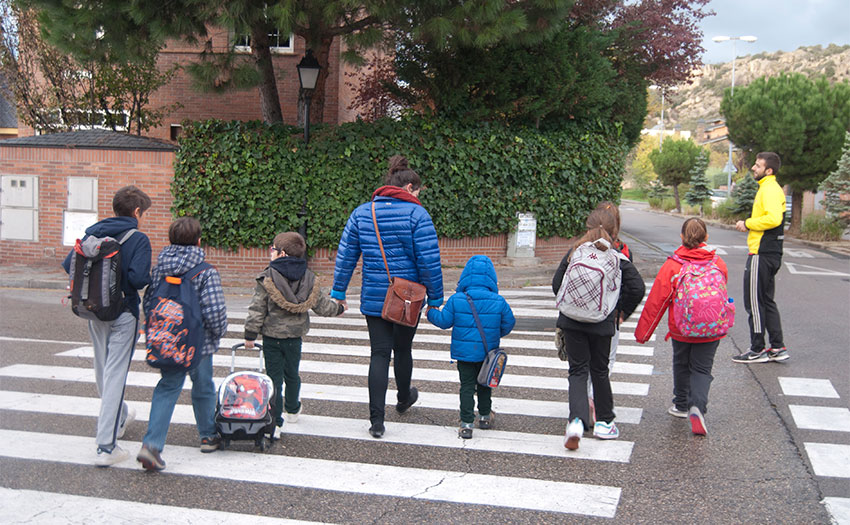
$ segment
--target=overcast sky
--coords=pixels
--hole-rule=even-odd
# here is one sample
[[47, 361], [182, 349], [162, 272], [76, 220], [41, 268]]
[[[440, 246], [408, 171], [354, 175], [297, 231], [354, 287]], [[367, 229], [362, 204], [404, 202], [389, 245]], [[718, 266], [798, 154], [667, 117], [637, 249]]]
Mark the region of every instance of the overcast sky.
[[721, 35], [730, 36], [754, 35], [759, 39], [753, 43], [739, 41], [735, 43], [738, 56], [763, 52], [792, 51], [801, 46], [837, 44], [841, 45], [850, 44], [850, 0], [711, 0], [707, 7], [717, 14], [704, 18], [701, 24], [704, 37], [702, 45], [706, 50], [702, 60], [706, 64], [731, 61], [733, 53], [733, 42], [716, 43], [712, 41], [712, 37]]

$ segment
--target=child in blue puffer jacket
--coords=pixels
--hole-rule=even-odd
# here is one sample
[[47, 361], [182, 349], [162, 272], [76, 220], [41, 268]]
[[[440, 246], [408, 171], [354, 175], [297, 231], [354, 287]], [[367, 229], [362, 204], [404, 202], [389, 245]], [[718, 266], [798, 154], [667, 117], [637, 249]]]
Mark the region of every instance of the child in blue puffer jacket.
[[429, 308], [427, 314], [428, 320], [437, 327], [444, 329], [453, 328], [451, 338], [451, 358], [456, 360], [460, 379], [460, 410], [461, 426], [459, 432], [461, 438], [471, 439], [475, 419], [474, 404], [474, 393], [478, 393], [479, 429], [490, 429], [494, 420], [491, 408], [491, 388], [477, 384], [477, 378], [486, 354], [483, 342], [466, 296], [472, 299], [480, 319], [489, 350], [499, 348], [500, 338], [510, 333], [515, 324], [515, 318], [507, 302], [498, 292], [497, 275], [492, 261], [485, 255], [474, 255], [466, 264], [459, 280], [456, 293], [448, 300], [443, 309]]

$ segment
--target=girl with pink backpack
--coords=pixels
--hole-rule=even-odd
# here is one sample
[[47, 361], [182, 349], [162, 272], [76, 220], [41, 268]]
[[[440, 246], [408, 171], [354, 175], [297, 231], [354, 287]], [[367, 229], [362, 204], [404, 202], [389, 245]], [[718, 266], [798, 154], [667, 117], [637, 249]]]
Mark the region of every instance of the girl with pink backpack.
[[648, 340], [668, 309], [668, 334], [664, 337], [673, 339], [673, 404], [667, 412], [674, 417], [689, 418], [692, 432], [698, 435], [706, 435], [707, 431], [704, 416], [707, 411], [708, 394], [712, 378], [711, 372], [718, 343], [726, 334], [734, 321], [734, 306], [727, 294], [726, 285], [728, 274], [725, 262], [705, 246], [708, 236], [705, 223], [697, 218], [689, 218], [683, 224], [681, 232], [682, 244], [663, 265], [655, 279], [635, 331], [635, 339], [642, 344]]

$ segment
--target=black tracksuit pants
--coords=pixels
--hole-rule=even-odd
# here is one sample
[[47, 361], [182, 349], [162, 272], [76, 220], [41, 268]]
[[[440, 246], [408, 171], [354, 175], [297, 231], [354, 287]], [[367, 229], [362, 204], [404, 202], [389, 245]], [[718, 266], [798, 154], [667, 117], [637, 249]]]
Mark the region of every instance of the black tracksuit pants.
[[749, 254], [744, 274], [744, 302], [748, 317], [751, 341], [750, 350], [759, 352], [766, 348], [765, 343], [765, 332], [769, 333], [770, 348], [783, 348], [784, 344], [779, 311], [774, 299], [775, 285], [775, 276], [781, 267], [781, 253], [766, 253], [762, 254]]

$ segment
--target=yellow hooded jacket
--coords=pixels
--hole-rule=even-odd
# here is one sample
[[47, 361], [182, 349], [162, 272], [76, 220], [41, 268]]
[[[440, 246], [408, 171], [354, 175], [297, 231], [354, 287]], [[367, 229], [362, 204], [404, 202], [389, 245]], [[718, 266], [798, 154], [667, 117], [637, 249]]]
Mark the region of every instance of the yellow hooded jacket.
[[786, 198], [784, 192], [777, 182], [775, 175], [768, 175], [757, 181], [760, 186], [753, 203], [751, 217], [744, 222], [749, 231], [747, 238], [748, 249], [750, 254], [769, 253], [782, 253], [784, 234], [784, 220], [786, 205]]

